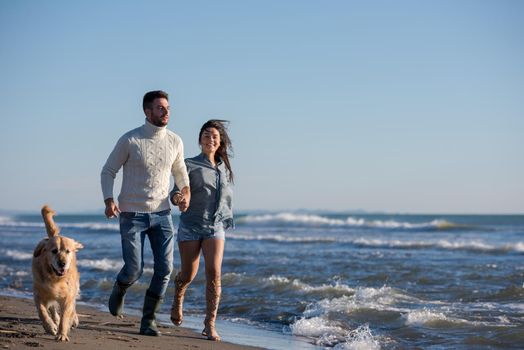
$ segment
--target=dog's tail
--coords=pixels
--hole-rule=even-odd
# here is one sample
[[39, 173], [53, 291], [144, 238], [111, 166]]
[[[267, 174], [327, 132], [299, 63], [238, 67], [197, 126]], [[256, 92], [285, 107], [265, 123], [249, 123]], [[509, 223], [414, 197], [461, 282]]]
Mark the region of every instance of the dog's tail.
[[44, 205], [41, 210], [41, 212], [46, 228], [47, 233], [50, 238], [56, 236], [58, 236], [60, 232], [59, 228], [57, 227], [54, 221], [53, 217], [56, 213], [55, 211], [51, 209], [48, 205]]

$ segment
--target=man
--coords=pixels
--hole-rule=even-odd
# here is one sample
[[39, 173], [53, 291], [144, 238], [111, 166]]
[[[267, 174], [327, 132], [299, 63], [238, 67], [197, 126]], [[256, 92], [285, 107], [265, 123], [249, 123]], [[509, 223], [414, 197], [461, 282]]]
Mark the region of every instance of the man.
[[[170, 114], [168, 98], [168, 94], [162, 91], [152, 91], [145, 94], [143, 100], [143, 109], [146, 116], [145, 124], [124, 134], [118, 141], [103, 167], [101, 174], [101, 182], [105, 205], [105, 215], [109, 218], [120, 216], [120, 230], [124, 265], [117, 277], [108, 304], [110, 313], [115, 316], [122, 316], [125, 292], [142, 275], [144, 262], [142, 253], [145, 236], [148, 236], [154, 259], [154, 273], [144, 299], [143, 312], [140, 328], [140, 334], [155, 336], [161, 335], [156, 326], [156, 316], [165, 294], [173, 267], [174, 233], [169, 201], [170, 173], [174, 176], [176, 185], [182, 189], [183, 197], [179, 209], [186, 212], [190, 199], [189, 180], [184, 160], [183, 144], [180, 137], [166, 128], [168, 123]], [[118, 198], [118, 206], [113, 199], [114, 178], [122, 166], [123, 168], [122, 188]]]

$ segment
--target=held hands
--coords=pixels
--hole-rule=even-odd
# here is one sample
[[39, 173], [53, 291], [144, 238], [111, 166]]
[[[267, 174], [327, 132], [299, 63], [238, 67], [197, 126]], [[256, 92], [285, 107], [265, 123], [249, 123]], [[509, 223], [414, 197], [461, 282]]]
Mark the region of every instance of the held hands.
[[178, 206], [178, 207], [181, 212], [185, 212], [188, 209], [190, 201], [190, 192], [189, 187], [184, 187], [181, 192], [177, 192], [174, 194], [172, 199], [174, 204]]
[[120, 214], [120, 210], [113, 200], [113, 198], [109, 198], [104, 201], [106, 207], [105, 208], [105, 213], [106, 217], [110, 219], [116, 217]]

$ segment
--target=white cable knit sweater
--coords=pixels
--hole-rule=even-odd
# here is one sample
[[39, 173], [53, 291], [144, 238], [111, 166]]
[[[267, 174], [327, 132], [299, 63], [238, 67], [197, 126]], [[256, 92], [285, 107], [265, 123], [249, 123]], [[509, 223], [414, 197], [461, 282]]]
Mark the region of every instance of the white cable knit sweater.
[[122, 188], [118, 200], [119, 209], [124, 212], [132, 212], [149, 213], [170, 209], [169, 198], [170, 173], [174, 176], [176, 185], [180, 188], [190, 185], [184, 158], [183, 143], [180, 137], [165, 127], [157, 127], [146, 120], [145, 124], [124, 134], [118, 141], [103, 167], [101, 174], [101, 183], [104, 199], [113, 198], [114, 179], [122, 166], [123, 168]]

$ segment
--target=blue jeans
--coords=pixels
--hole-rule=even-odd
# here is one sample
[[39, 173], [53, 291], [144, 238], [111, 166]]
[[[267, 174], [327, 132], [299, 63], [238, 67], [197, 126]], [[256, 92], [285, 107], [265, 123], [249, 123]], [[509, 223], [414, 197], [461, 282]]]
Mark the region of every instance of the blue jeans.
[[153, 213], [144, 213], [122, 212], [120, 215], [120, 228], [124, 265], [117, 277], [118, 284], [129, 287], [138, 280], [143, 273], [144, 261], [143, 257], [144, 253], [144, 244], [145, 236], [148, 236], [154, 259], [154, 273], [149, 286], [149, 291], [159, 297], [163, 297], [167, 289], [169, 281], [173, 268], [174, 232], [172, 218], [170, 214], [170, 210]]

